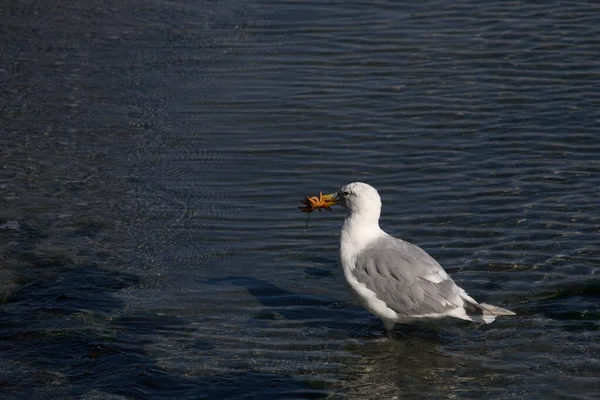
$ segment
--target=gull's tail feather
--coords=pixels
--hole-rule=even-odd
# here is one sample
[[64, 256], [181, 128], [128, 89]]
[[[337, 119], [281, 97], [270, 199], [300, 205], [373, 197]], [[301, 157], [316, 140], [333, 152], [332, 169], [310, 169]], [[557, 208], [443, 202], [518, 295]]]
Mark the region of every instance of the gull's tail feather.
[[507, 309], [485, 303], [479, 303], [478, 305], [497, 316], [512, 315], [516, 315], [516, 313]]
[[516, 313], [507, 309], [485, 303], [479, 303], [480, 307], [496, 316], [516, 315]]
[[516, 315], [515, 313], [509, 310], [489, 304], [483, 303], [472, 302], [467, 299], [463, 298], [464, 302], [464, 309], [469, 319], [475, 322], [483, 322], [488, 324], [494, 321], [497, 316], [501, 316]]

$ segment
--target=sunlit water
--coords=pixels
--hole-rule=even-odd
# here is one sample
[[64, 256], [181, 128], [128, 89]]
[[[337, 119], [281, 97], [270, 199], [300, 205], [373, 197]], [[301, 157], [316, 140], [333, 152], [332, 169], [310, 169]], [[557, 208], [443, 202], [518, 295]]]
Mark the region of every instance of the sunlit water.
[[[288, 398], [375, 399], [388, 398], [600, 398], [599, 268], [600, 102], [600, 7], [592, 2], [426, 2], [408, 6], [395, 2], [221, 1], [156, 2], [16, 2], [1, 6], [0, 193], [0, 394], [2, 398], [168, 398], [245, 399]], [[382, 340], [382, 323], [351, 301], [336, 261], [337, 235], [344, 212], [313, 213], [308, 221], [295, 209], [303, 195], [334, 191], [356, 179], [378, 187], [384, 204], [381, 226], [387, 231], [425, 248], [477, 299], [512, 309], [519, 315], [482, 326], [460, 321], [398, 328], [393, 339]]]

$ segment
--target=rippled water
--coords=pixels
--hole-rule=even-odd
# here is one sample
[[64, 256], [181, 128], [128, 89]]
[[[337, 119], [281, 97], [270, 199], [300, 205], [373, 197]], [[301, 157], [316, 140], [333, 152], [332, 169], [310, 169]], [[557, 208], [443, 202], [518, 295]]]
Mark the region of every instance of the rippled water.
[[[15, 2], [1, 5], [0, 198], [0, 387], [1, 398], [205, 398], [209, 399], [288, 398], [372, 399], [387, 398], [600, 398], [599, 266], [600, 104], [600, 7], [592, 2], [428, 2], [402, 5], [397, 2], [219, 1], [158, 1]], [[312, 214], [309, 221], [295, 209], [303, 195], [332, 191], [356, 179], [378, 187], [384, 204], [381, 226], [387, 231], [423, 247], [475, 298], [512, 309], [519, 314], [483, 327], [461, 321], [398, 328], [394, 339], [382, 340], [382, 323], [351, 301], [336, 261], [337, 235], [344, 212]]]

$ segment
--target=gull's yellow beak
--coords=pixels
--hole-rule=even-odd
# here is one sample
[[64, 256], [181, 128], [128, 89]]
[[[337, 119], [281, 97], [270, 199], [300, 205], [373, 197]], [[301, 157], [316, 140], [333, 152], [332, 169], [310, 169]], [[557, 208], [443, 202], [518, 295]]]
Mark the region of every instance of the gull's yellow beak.
[[318, 210], [325, 209], [331, 211], [330, 207], [337, 203], [337, 193], [323, 195], [321, 191], [318, 196], [307, 197], [303, 200], [300, 201], [305, 205], [298, 207], [301, 211], [309, 213]]
[[327, 207], [330, 207], [337, 204], [337, 193], [332, 193], [330, 194], [326, 194], [322, 196], [323, 200], [327, 205]]

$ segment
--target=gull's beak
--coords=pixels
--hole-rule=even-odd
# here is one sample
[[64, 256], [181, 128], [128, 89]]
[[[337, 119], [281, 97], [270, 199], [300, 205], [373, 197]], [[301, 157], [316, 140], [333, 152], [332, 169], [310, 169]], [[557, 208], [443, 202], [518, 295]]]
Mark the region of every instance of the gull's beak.
[[324, 194], [323, 197], [323, 201], [326, 203], [327, 207], [330, 207], [337, 204], [338, 200], [337, 193], [333, 193], [329, 194]]

